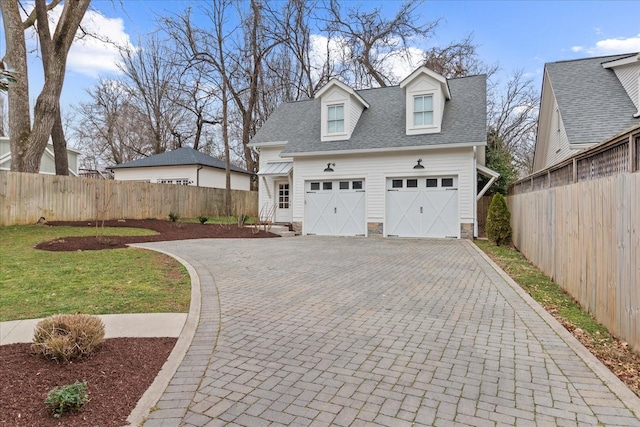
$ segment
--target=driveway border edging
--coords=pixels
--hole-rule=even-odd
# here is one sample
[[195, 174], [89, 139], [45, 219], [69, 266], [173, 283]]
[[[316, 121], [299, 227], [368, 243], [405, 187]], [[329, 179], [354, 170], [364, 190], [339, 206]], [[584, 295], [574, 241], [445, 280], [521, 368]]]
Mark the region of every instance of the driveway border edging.
[[192, 265], [182, 258], [176, 255], [166, 251], [158, 249], [135, 245], [128, 245], [136, 248], [150, 250], [167, 255], [179, 262], [186, 268], [191, 280], [191, 293], [189, 313], [178, 339], [172, 351], [151, 385], [139, 400], [135, 407], [126, 419], [130, 426], [137, 426], [141, 425], [149, 414], [151, 410], [157, 403], [163, 394], [184, 358], [194, 338], [200, 317], [201, 307], [201, 287], [200, 278], [196, 270]]
[[521, 287], [486, 254], [475, 244], [467, 241], [467, 243], [473, 247], [476, 252], [480, 254], [507, 283], [552, 329], [557, 334], [561, 337], [584, 363], [599, 377], [636, 417], [640, 416], [640, 398], [634, 393], [612, 372], [596, 357], [576, 338], [568, 331], [550, 314]]

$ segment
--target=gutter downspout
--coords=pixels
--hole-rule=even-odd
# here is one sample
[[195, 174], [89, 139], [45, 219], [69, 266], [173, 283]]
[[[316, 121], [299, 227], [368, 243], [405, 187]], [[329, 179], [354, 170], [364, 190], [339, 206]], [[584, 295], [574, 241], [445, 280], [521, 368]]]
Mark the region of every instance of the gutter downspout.
[[203, 166], [199, 166], [197, 169], [196, 186], [199, 187], [199, 173], [202, 168], [203, 170]]

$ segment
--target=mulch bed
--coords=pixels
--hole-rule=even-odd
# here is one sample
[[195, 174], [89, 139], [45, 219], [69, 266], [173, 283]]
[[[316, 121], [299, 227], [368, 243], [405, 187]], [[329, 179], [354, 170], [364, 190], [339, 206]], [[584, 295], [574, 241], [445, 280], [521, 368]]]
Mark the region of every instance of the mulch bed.
[[[239, 227], [235, 224], [224, 225], [218, 224], [207, 224], [176, 222], [149, 219], [143, 220], [112, 220], [104, 222], [104, 227], [128, 227], [150, 229], [160, 234], [148, 236], [107, 236], [67, 237], [38, 244], [35, 248], [50, 251], [64, 251], [95, 250], [125, 248], [127, 244], [150, 242], [210, 238], [264, 238], [281, 237], [277, 235], [261, 230], [257, 233], [251, 227]], [[91, 227], [96, 228], [96, 222], [82, 221], [73, 222], [65, 221], [57, 221], [53, 222], [47, 222], [45, 226], [68, 226]], [[98, 228], [103, 226], [102, 222], [98, 222]]]
[[[0, 346], [0, 426], [126, 426], [126, 419], [158, 373], [174, 346], [177, 338], [112, 338], [105, 341], [97, 353], [88, 359], [72, 363], [57, 363], [33, 354], [30, 349], [31, 344], [15, 344]], [[64, 414], [57, 420], [43, 403], [48, 393], [53, 387], [66, 385], [87, 380], [90, 400], [81, 412]]]

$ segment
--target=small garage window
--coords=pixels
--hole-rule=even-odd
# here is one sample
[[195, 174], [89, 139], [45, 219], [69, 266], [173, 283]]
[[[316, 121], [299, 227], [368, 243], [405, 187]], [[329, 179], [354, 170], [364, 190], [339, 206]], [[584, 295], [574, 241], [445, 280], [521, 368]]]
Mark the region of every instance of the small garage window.
[[407, 188], [417, 188], [418, 184], [418, 180], [416, 179], [407, 179], [407, 180], [406, 184]]
[[426, 187], [429, 188], [433, 188], [438, 186], [438, 179], [436, 178], [430, 178], [426, 180]]
[[349, 182], [347, 181], [341, 181], [339, 184], [340, 191], [341, 190], [348, 190], [349, 188]]
[[453, 187], [453, 178], [442, 178], [442, 187]]
[[323, 190], [332, 190], [332, 182], [323, 182], [322, 184]]
[[312, 182], [310, 185], [310, 190], [319, 190], [320, 188], [320, 183], [318, 182]]
[[363, 181], [353, 181], [352, 184], [352, 189], [355, 190], [359, 190], [363, 188]]
[[400, 180], [392, 180], [392, 188], [402, 188], [403, 186], [403, 180], [399, 179]]

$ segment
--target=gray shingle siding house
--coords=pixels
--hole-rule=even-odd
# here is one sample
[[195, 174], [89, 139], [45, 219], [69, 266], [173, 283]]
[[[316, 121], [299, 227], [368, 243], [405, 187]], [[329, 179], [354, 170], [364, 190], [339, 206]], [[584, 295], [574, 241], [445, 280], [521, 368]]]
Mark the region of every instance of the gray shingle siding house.
[[[226, 166], [225, 162], [188, 147], [183, 147], [177, 149], [109, 167], [113, 171], [115, 180], [128, 180], [170, 184], [189, 185], [205, 187], [226, 188]], [[244, 169], [231, 165], [231, 188], [237, 190], [249, 190], [253, 174]]]
[[[476, 232], [477, 162], [483, 162], [486, 140], [486, 76], [474, 76], [448, 80], [423, 66], [401, 82], [399, 86], [361, 90], [355, 90], [336, 80], [332, 80], [318, 92], [314, 99], [282, 104], [251, 140], [251, 145], [260, 151], [259, 195], [262, 214], [275, 222], [290, 223], [302, 234], [419, 237], [438, 237], [471, 238]], [[481, 172], [493, 176], [497, 175], [480, 165]]]
[[636, 53], [616, 55], [555, 62], [545, 64], [534, 164], [534, 171], [539, 171], [560, 162], [581, 150], [588, 148], [640, 123], [640, 56]]

